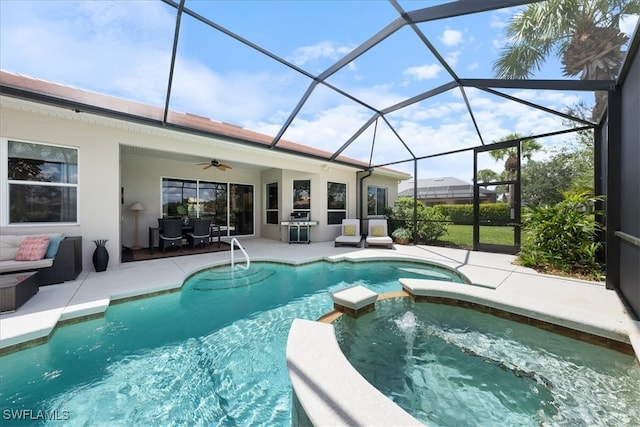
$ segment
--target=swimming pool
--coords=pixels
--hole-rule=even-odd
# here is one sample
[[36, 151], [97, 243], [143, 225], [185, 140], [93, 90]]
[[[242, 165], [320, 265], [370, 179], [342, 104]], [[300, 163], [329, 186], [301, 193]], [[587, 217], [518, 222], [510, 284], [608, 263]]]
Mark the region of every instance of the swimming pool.
[[350, 362], [368, 381], [412, 415], [427, 425], [479, 425], [538, 426], [542, 425], [585, 426], [640, 425], [640, 370], [634, 357], [548, 332], [533, 327], [464, 308], [423, 302], [415, 303], [406, 297], [378, 301], [375, 311], [356, 319], [344, 316], [333, 322], [340, 347]]
[[227, 267], [212, 269], [191, 277], [179, 292], [112, 305], [104, 317], [58, 328], [49, 343], [0, 357], [0, 407], [5, 418], [7, 409], [35, 424], [47, 424], [47, 420], [30, 418], [51, 417], [54, 425], [64, 418], [65, 425], [199, 425], [240, 426], [259, 425], [282, 426], [290, 424], [291, 390], [285, 360], [285, 349], [288, 332], [293, 318], [316, 319], [333, 308], [329, 293], [358, 283], [379, 293], [400, 290], [399, 277], [428, 278], [451, 281], [453, 286], [461, 286], [462, 279], [450, 271], [412, 262], [333, 262], [322, 261], [295, 267], [283, 264], [254, 262], [248, 271], [232, 271]]

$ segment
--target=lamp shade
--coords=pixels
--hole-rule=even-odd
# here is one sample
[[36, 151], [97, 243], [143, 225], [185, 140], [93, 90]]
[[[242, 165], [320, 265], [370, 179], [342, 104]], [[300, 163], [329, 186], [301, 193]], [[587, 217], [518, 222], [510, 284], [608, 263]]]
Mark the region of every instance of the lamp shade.
[[141, 211], [145, 210], [145, 208], [140, 202], [136, 202], [129, 207], [129, 210], [134, 211]]

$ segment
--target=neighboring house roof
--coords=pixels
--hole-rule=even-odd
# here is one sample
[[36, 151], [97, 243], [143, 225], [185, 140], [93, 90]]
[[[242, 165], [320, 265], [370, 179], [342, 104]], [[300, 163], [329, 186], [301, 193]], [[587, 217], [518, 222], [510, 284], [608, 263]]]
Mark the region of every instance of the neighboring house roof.
[[[454, 177], [442, 177], [438, 178], [419, 179], [417, 183], [417, 199], [452, 199], [473, 198], [473, 185]], [[414, 184], [412, 180], [411, 182], [403, 182], [399, 187], [399, 197], [414, 197]], [[480, 188], [480, 197], [487, 197], [496, 193], [491, 190]]]
[[[34, 78], [0, 70], [0, 94], [25, 98], [37, 102], [59, 106], [66, 106], [75, 110], [79, 113], [86, 109], [87, 113], [98, 114], [150, 125], [160, 126], [183, 132], [194, 132], [201, 135], [224, 138], [239, 142], [250, 143], [264, 150], [268, 148], [289, 153], [332, 161], [363, 169], [369, 168], [367, 163], [341, 155], [331, 160], [333, 153], [285, 140], [280, 140], [276, 147], [271, 146], [275, 137], [246, 129], [236, 125], [214, 121], [209, 118], [193, 114], [168, 111], [166, 123], [164, 119], [164, 108], [141, 103]], [[404, 172], [387, 168], [376, 168], [376, 172], [393, 176], [399, 179], [408, 179], [411, 175]]]

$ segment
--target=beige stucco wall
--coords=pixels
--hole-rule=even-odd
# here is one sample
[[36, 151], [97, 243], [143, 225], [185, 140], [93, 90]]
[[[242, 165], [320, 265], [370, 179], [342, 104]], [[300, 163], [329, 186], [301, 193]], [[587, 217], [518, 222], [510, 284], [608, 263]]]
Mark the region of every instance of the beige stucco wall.
[[[287, 220], [292, 209], [292, 181], [298, 179], [310, 179], [312, 187], [311, 217], [320, 224], [311, 231], [311, 241], [331, 241], [341, 232], [339, 225], [327, 225], [327, 181], [338, 182], [347, 184], [348, 206], [347, 217], [357, 218], [356, 195], [358, 183], [356, 169], [338, 164], [329, 164], [325, 161], [299, 157], [273, 150], [263, 150], [239, 144], [111, 119], [16, 99], [0, 95], [0, 138], [3, 142], [2, 176], [6, 178], [6, 139], [76, 147], [79, 151], [79, 221], [77, 225], [7, 225], [8, 205], [5, 187], [0, 202], [0, 233], [23, 234], [57, 231], [83, 237], [83, 268], [92, 270], [93, 239], [108, 239], [107, 248], [110, 254], [110, 268], [120, 263], [121, 245], [130, 246], [134, 243], [134, 215], [128, 208], [133, 202], [141, 202], [146, 208], [139, 216], [139, 244], [147, 246], [148, 227], [156, 224], [161, 212], [161, 177], [167, 177], [210, 180], [254, 185], [255, 236], [284, 241], [288, 240], [286, 227], [264, 224], [265, 185], [270, 182], [279, 181], [280, 219]], [[191, 162], [175, 160], [170, 154], [165, 158], [156, 158], [121, 150], [121, 146], [146, 148], [166, 152], [221, 159], [233, 165], [233, 169], [223, 172], [213, 168], [205, 170]], [[372, 183], [389, 188], [390, 201], [394, 200], [397, 193], [397, 178], [375, 175], [365, 180], [365, 186]], [[121, 204], [121, 187], [125, 198]]]

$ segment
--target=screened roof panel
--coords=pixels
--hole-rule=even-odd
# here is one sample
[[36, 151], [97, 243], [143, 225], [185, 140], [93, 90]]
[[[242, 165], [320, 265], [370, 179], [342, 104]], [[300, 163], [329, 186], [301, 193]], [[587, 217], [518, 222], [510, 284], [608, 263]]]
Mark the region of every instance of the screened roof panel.
[[[186, 0], [184, 13], [180, 14], [180, 1], [95, 1], [0, 1], [0, 65], [3, 70], [121, 98], [122, 102], [97, 98], [116, 111], [130, 111], [123, 100], [148, 104], [146, 116], [188, 119], [188, 113], [234, 124], [264, 134], [259, 141], [293, 141], [336, 156], [338, 152], [368, 164], [373, 149], [373, 165], [406, 155], [406, 159], [435, 155], [490, 143], [514, 132], [540, 135], [576, 125], [549, 110], [564, 111], [581, 102], [589, 112], [596, 102], [595, 90], [605, 90], [613, 85], [631, 36], [638, 27], [639, 0], [594, 1], [567, 0], [551, 14], [540, 14], [539, 21], [522, 32], [525, 43], [539, 51], [536, 38], [551, 37], [558, 43], [523, 78], [501, 74], [494, 65], [509, 46], [519, 41], [506, 31], [520, 24], [514, 17], [531, 9], [558, 4], [551, 1], [529, 2], [523, 0], [429, 1], [212, 1]], [[586, 14], [581, 5], [604, 5], [605, 13]], [[370, 122], [377, 113], [382, 113], [374, 140]], [[467, 160], [466, 153], [444, 161], [452, 166]], [[440, 162], [420, 161], [420, 166], [440, 170]], [[176, 114], [164, 112], [168, 87], [171, 91], [168, 105]], [[177, 51], [172, 57], [176, 30], [178, 35]]]
[[352, 94], [367, 104], [379, 111], [420, 93], [422, 93], [452, 80], [438, 61], [411, 29], [405, 26], [401, 28], [360, 56], [351, 63], [334, 74], [327, 79], [329, 83]]
[[49, 2], [26, 2], [1, 1], [0, 6], [0, 65], [4, 70], [158, 106], [163, 106], [166, 95], [176, 10], [160, 2], [130, 2], [126, 3], [61, 1]]
[[282, 126], [287, 116], [293, 109], [311, 81], [308, 77], [230, 37], [212, 29], [202, 22], [189, 16], [184, 16], [181, 22], [180, 33], [170, 97], [170, 109], [182, 112], [188, 112], [212, 118], [217, 121], [233, 123], [254, 130], [266, 125], [273, 125], [277, 128]]
[[254, 43], [293, 64], [313, 74], [319, 74], [392, 20], [397, 18], [397, 13], [388, 2], [380, 1], [291, 1], [264, 1], [258, 0], [236, 1], [227, 0], [217, 1], [186, 0], [185, 7], [241, 37]]

